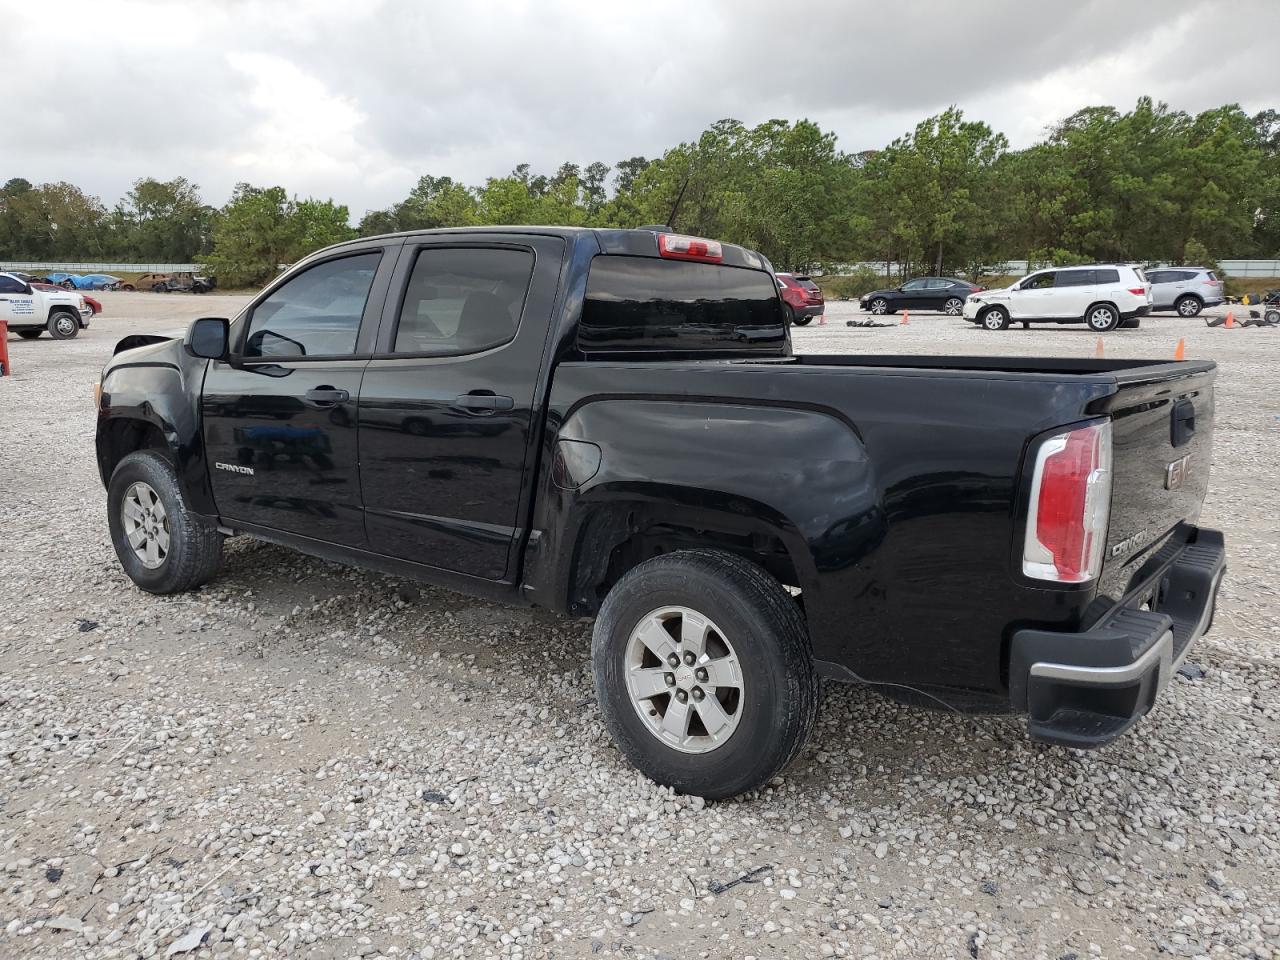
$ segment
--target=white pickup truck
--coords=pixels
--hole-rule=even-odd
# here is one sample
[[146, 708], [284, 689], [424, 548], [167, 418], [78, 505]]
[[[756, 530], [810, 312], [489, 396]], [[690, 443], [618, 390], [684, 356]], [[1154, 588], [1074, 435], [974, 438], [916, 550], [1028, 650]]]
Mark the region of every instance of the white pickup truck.
[[0, 320], [7, 321], [9, 329], [25, 339], [35, 339], [47, 330], [54, 339], [70, 339], [76, 337], [82, 328], [87, 328], [93, 312], [81, 295], [75, 292], [53, 288], [43, 284], [33, 285], [12, 274], [0, 273]]

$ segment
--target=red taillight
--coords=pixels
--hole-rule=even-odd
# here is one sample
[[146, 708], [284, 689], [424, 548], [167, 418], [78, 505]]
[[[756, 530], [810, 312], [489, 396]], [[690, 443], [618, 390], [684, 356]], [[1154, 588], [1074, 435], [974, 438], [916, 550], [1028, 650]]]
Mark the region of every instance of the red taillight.
[[1066, 583], [1080, 583], [1092, 579], [1100, 572], [1109, 518], [1112, 475], [1111, 422], [1104, 422], [1053, 436], [1043, 442], [1037, 453], [1032, 483], [1030, 507], [1024, 543], [1023, 574], [1038, 579]]
[[978, 286], [980, 287], [975, 287], [971, 292], [971, 294], [974, 293], [982, 292], [985, 288]]
[[1128, 288], [1128, 292], [1136, 296], [1144, 296], [1147, 292], [1146, 287], [1138, 287], [1136, 288]]
[[717, 241], [690, 236], [659, 233], [657, 236], [660, 256], [669, 258], [719, 263], [722, 259], [722, 245]]

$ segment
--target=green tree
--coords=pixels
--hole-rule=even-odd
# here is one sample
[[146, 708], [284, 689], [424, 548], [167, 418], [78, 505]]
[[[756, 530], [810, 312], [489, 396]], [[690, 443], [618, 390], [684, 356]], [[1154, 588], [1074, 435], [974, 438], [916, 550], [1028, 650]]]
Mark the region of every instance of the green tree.
[[208, 266], [225, 286], [256, 285], [275, 275], [280, 265], [290, 263], [322, 247], [351, 238], [355, 233], [349, 226], [347, 208], [330, 201], [291, 199], [282, 187], [257, 188], [242, 182], [236, 186], [232, 199], [223, 210], [215, 229], [213, 250], [207, 259]]

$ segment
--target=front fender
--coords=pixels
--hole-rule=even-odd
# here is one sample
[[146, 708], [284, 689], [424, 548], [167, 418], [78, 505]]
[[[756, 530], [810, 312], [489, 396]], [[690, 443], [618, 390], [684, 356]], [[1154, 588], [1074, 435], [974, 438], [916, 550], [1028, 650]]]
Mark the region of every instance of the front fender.
[[199, 398], [207, 361], [189, 357], [182, 351], [180, 342], [169, 340], [117, 353], [104, 372], [98, 411], [96, 443], [100, 473], [105, 486], [110, 480], [110, 464], [116, 451], [112, 447], [118, 423], [130, 421], [146, 423], [156, 428], [162, 436], [189, 507], [197, 513], [211, 516], [216, 514], [205, 461], [199, 407]]

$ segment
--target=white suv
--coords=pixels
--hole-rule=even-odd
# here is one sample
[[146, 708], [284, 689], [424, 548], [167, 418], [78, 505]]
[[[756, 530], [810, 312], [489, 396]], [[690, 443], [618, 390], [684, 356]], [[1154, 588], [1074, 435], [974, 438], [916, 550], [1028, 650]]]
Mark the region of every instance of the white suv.
[[1151, 286], [1141, 269], [1130, 265], [1111, 264], [1056, 268], [1033, 273], [1007, 288], [979, 292], [968, 297], [963, 310], [964, 318], [989, 330], [1004, 330], [1012, 322], [1019, 322], [1028, 328], [1032, 322], [1083, 323], [1096, 332], [1106, 332], [1137, 318], [1149, 314], [1152, 308]]

